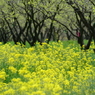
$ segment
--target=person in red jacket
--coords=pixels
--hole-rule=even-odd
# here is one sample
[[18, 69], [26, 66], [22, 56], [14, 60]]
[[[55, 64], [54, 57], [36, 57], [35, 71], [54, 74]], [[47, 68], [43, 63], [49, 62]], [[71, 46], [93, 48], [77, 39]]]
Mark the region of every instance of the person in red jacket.
[[78, 43], [81, 44], [81, 36], [80, 38], [81, 35], [79, 31], [78, 30], [77, 28], [76, 31], [76, 35], [78, 38]]
[[79, 38], [80, 36], [80, 32], [77, 31], [76, 34]]

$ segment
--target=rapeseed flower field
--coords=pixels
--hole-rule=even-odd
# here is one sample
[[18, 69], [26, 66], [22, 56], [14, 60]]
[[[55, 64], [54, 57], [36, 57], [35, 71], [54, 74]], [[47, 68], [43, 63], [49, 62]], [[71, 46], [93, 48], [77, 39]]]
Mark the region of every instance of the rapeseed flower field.
[[95, 55], [92, 50], [83, 51], [81, 50], [80, 49], [78, 45], [70, 44], [66, 47], [65, 46], [63, 43], [64, 42], [59, 41], [58, 43], [54, 42], [51, 43], [53, 44], [49, 44], [43, 43], [42, 47], [38, 42], [35, 47], [31, 47], [27, 48], [25, 46], [15, 45], [8, 43], [4, 45], [3, 46], [1, 42], [0, 49], [0, 95], [95, 95]]

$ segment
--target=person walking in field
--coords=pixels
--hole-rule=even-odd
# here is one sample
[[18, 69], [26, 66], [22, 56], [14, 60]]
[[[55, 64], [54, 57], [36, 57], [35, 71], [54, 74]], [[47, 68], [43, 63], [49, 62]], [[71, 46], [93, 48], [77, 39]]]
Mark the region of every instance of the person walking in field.
[[80, 45], [80, 35], [81, 35], [79, 31], [78, 30], [77, 28], [76, 30], [76, 35], [78, 38], [78, 42]]
[[78, 37], [80, 37], [80, 32], [76, 31], [77, 38]]

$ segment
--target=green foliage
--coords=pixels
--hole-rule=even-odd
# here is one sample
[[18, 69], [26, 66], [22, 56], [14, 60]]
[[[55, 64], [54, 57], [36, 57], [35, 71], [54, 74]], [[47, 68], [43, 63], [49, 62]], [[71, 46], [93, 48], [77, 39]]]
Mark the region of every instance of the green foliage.
[[[74, 29], [79, 28], [80, 28], [78, 24], [77, 25], [77, 21], [74, 9], [73, 8], [75, 7], [80, 8], [78, 9], [84, 13], [84, 17], [86, 18], [87, 22], [90, 22], [90, 19], [91, 21], [91, 26], [93, 22], [92, 21], [94, 17], [94, 7], [89, 0], [88, 1], [84, 0], [77, 1], [73, 0], [72, 1], [71, 5], [69, 4], [69, 0], [68, 1], [68, 2], [65, 0], [29, 0], [1, 0], [0, 7], [1, 8], [0, 12], [1, 16], [0, 18], [1, 24], [0, 22], [0, 27], [5, 30], [4, 33], [6, 33], [6, 34], [10, 32], [11, 38], [9, 39], [13, 40], [13, 38], [15, 38], [17, 40], [19, 34], [21, 33], [20, 39], [22, 39], [23, 40], [28, 33], [27, 39], [28, 38], [30, 37], [31, 39], [27, 40], [30, 41], [30, 45], [33, 41], [35, 37], [36, 38], [38, 35], [39, 40], [37, 38], [37, 41], [43, 42], [46, 38], [44, 37], [41, 38], [41, 32], [43, 36], [45, 33], [53, 35], [51, 36], [57, 39], [55, 40], [57, 41], [59, 35], [64, 36], [63, 30], [65, 30], [67, 29], [68, 31], [71, 30], [70, 34], [75, 34], [76, 36]], [[89, 32], [85, 26], [84, 24], [85, 31], [86, 29], [87, 31], [88, 32]], [[91, 12], [91, 19], [90, 18], [89, 16], [90, 16], [89, 12]], [[78, 18], [80, 21], [79, 15]], [[49, 29], [48, 30], [48, 31], [45, 30]], [[35, 40], [34, 43], [36, 42]], [[51, 25], [52, 23], [52, 27]], [[54, 31], [53, 29], [54, 27]], [[16, 36], [14, 37], [12, 36]]]

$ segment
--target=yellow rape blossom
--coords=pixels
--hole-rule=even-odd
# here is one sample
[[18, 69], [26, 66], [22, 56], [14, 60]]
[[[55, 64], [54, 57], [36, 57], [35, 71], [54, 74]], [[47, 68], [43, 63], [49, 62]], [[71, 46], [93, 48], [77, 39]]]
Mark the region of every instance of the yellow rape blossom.
[[69, 85], [69, 81], [67, 80], [65, 80], [64, 83], [67, 87]]
[[91, 52], [93, 51], [87, 50], [89, 51], [83, 51], [79, 50], [79, 47], [75, 46], [72, 44], [71, 44], [66, 47], [65, 46], [63, 42], [59, 41], [59, 43], [57, 43], [53, 42], [48, 45], [47, 43], [43, 43], [43, 44], [41, 47], [38, 42], [35, 47], [26, 48], [22, 47], [19, 45], [13, 45], [13, 46], [10, 44], [0, 45], [0, 91], [0, 95], [66, 95], [85, 95], [83, 94], [90, 95], [94, 95], [95, 93], [95, 64], [94, 66], [95, 60], [95, 54]]
[[34, 92], [30, 95], [47, 95], [42, 91], [35, 91], [37, 92]]
[[56, 84], [54, 88], [53, 89], [54, 92], [60, 92], [62, 89], [59, 84]]
[[9, 66], [9, 70], [13, 73], [16, 73], [17, 71], [17, 69], [15, 67], [11, 66]]
[[21, 81], [21, 79], [19, 78], [13, 78], [11, 81], [15, 83], [16, 82], [17, 83]]
[[5, 70], [3, 68], [0, 72], [0, 80], [5, 80], [6, 76], [7, 76]]
[[11, 88], [9, 89], [3, 93], [5, 94], [3, 95], [15, 95], [15, 90]]

